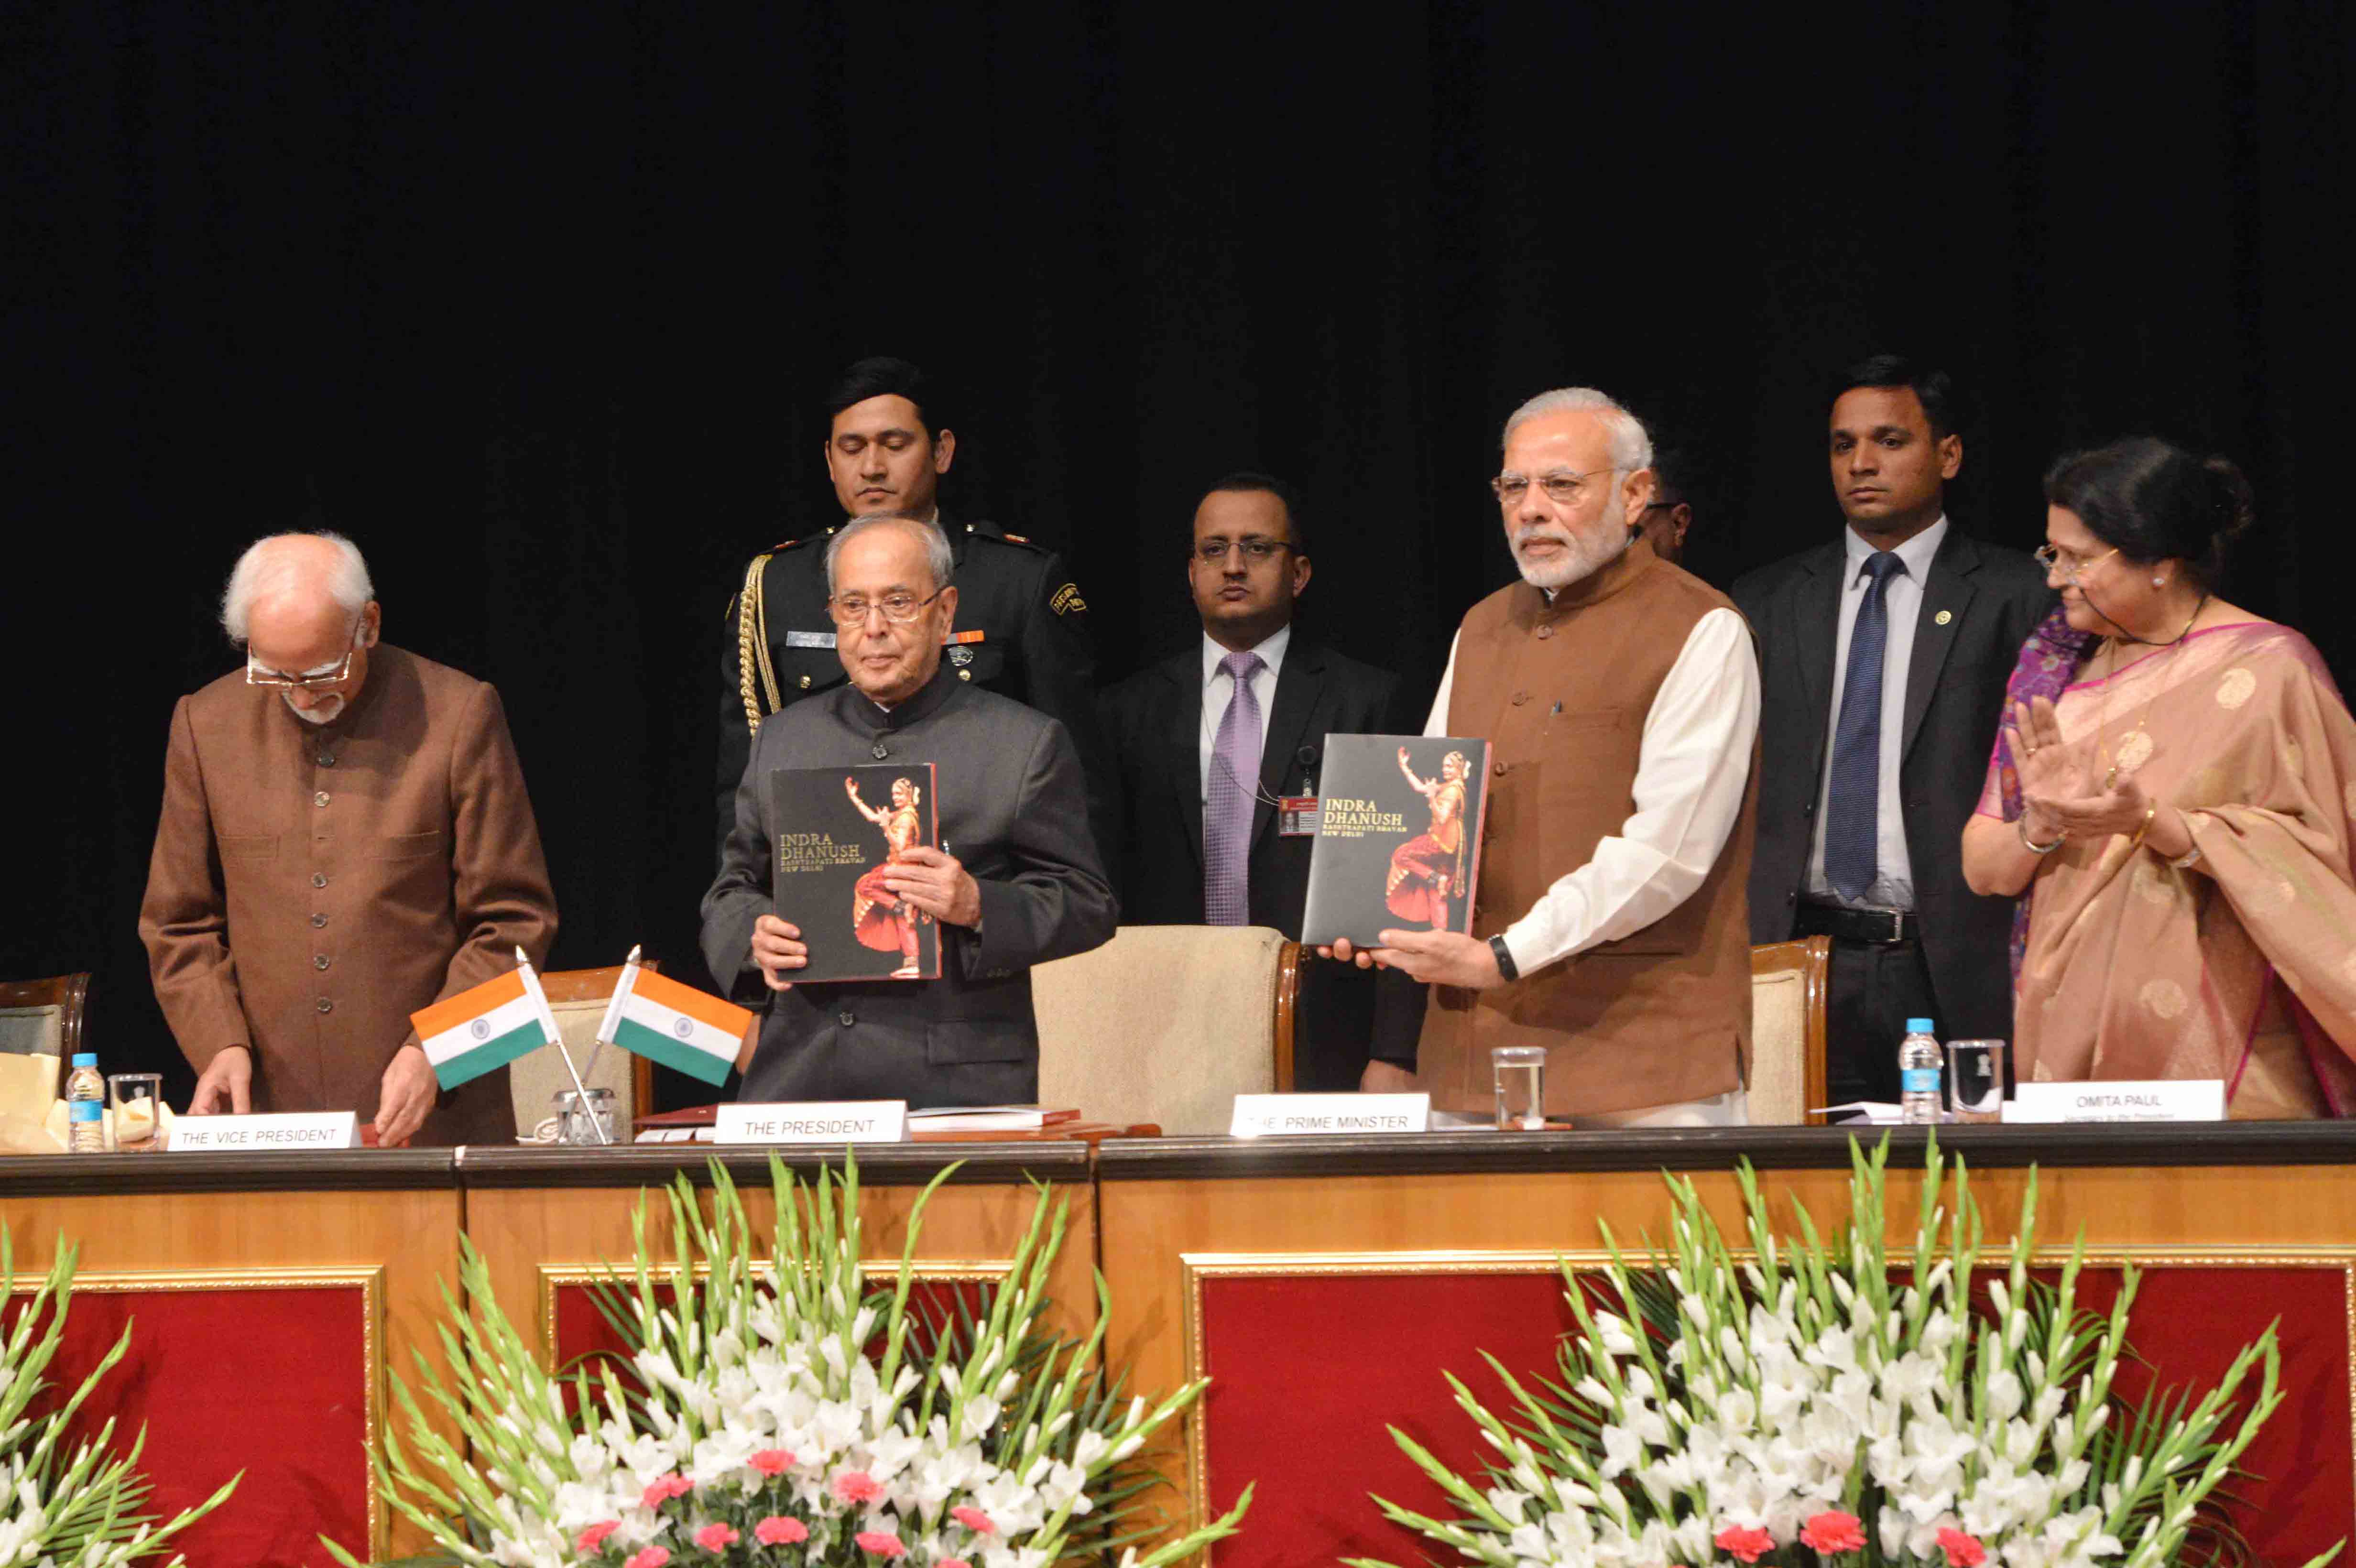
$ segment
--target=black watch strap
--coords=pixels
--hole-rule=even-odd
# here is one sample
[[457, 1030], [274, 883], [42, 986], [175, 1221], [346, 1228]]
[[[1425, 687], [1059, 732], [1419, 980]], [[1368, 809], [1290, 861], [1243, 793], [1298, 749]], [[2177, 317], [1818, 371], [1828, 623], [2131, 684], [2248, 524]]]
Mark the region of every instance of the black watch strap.
[[1508, 982], [1517, 981], [1520, 976], [1517, 966], [1502, 934], [1493, 934], [1487, 940], [1500, 973], [1504, 979]]

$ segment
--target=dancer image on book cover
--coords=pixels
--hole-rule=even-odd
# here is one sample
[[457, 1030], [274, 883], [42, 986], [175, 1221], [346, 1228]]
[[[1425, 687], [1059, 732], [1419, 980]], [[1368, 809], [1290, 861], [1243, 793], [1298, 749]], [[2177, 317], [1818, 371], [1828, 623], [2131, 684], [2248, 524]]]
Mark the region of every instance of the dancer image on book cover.
[[888, 808], [869, 807], [861, 798], [855, 779], [843, 780], [851, 803], [867, 819], [882, 829], [888, 848], [885, 862], [864, 872], [854, 886], [852, 921], [857, 939], [867, 947], [882, 952], [899, 951], [904, 962], [891, 978], [919, 977], [917, 923], [930, 917], [910, 908], [884, 884], [894, 863], [903, 860], [921, 843], [922, 828], [917, 806], [922, 792], [906, 777], [895, 779], [892, 785], [892, 805]]
[[1426, 799], [1430, 812], [1429, 830], [1398, 846], [1392, 853], [1386, 885], [1386, 904], [1392, 912], [1406, 921], [1424, 923], [1436, 931], [1448, 925], [1450, 899], [1463, 886], [1465, 782], [1468, 761], [1462, 752], [1451, 751], [1443, 757], [1439, 778], [1429, 780], [1419, 777], [1410, 765], [1408, 748], [1398, 750], [1398, 765], [1408, 784]]

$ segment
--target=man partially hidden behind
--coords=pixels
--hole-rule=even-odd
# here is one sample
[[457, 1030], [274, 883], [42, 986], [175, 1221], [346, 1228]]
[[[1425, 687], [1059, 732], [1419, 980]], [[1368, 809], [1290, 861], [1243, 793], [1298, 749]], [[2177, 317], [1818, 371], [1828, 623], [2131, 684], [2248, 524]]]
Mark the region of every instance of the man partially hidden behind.
[[[749, 1102], [905, 1098], [916, 1106], [1023, 1104], [1036, 1099], [1038, 1046], [1029, 974], [1031, 965], [1097, 947], [1111, 937], [1119, 914], [1085, 817], [1086, 788], [1075, 746], [1060, 721], [956, 677], [941, 653], [959, 611], [948, 539], [920, 518], [891, 514], [861, 517], [837, 530], [826, 547], [827, 605], [848, 683], [782, 710], [762, 724], [738, 791], [719, 876], [702, 901], [702, 948], [712, 972], [744, 1004], [768, 1003], [740, 1097]], [[797, 986], [794, 976], [808, 963], [803, 923], [843, 919], [840, 909], [777, 912], [774, 907], [775, 844], [792, 825], [776, 822], [766, 778], [775, 769], [866, 765], [883, 762], [935, 764], [938, 847], [912, 846], [884, 867], [881, 891], [941, 928], [941, 978]]]
[[2055, 602], [2030, 556], [1978, 542], [1952, 528], [1944, 496], [1965, 460], [1947, 376], [1886, 356], [1852, 367], [1830, 390], [1829, 457], [1834, 493], [1848, 522], [1839, 538], [1744, 576], [1731, 592], [1753, 628], [1763, 672], [1762, 746], [1778, 763], [1762, 777], [1749, 901], [1753, 942], [1767, 944], [1823, 933], [1833, 938], [1827, 1003], [1827, 1104], [1898, 1099], [1897, 1048], [1909, 1017], [1930, 1017], [1945, 1038], [2009, 1037], [2012, 1013], [2008, 956], [2012, 902], [1970, 892], [1957, 847], [1975, 807], [2009, 676], [2021, 645]]
[[[1085, 601], [1057, 554], [982, 519], [953, 517], [940, 507], [937, 492], [958, 450], [941, 390], [921, 369], [905, 360], [877, 356], [850, 365], [823, 400], [829, 423], [824, 462], [843, 517], [899, 512], [937, 526], [948, 541], [961, 603], [958, 639], [946, 653], [954, 677], [1025, 703], [1061, 720], [1077, 748], [1088, 778], [1090, 821], [1100, 834], [1110, 829], [1109, 773], [1097, 723], [1095, 665]], [[845, 671], [836, 656], [838, 630], [827, 613], [824, 548], [841, 525], [839, 518], [753, 558], [727, 617], [717, 773], [719, 837], [723, 843], [734, 822], [734, 795], [750, 752], [750, 736], [770, 714], [841, 688]]]
[[1472, 935], [1406, 927], [1385, 931], [1369, 958], [1432, 984], [1415, 1077], [1374, 1063], [1367, 1086], [1428, 1089], [1437, 1108], [1474, 1112], [1493, 1104], [1492, 1048], [1545, 1047], [1547, 1111], [1590, 1125], [1739, 1125], [1747, 1120], [1743, 1083], [1751, 1022], [1744, 882], [1749, 862], [1759, 680], [1747, 631], [1725, 596], [1655, 556], [1637, 527], [1653, 493], [1652, 448], [1644, 425], [1614, 400], [1590, 389], [1564, 389], [1533, 398], [1508, 419], [1494, 493], [1522, 581], [1475, 604], [1460, 627], [1426, 733], [1488, 737], [1493, 750]]
[[558, 923], [536, 824], [497, 691], [489, 685], [380, 641], [381, 616], [361, 554], [347, 539], [326, 533], [277, 535], [252, 545], [237, 562], [223, 596], [221, 624], [247, 664], [178, 702], [171, 722], [163, 805], [139, 924], [159, 1003], [198, 1077], [191, 1113], [355, 1110], [385, 1144], [505, 1143], [515, 1132], [505, 1068], [442, 1093], [408, 1018], [412, 1012], [513, 969], [517, 947], [543, 962]]
[[[1297, 938], [1302, 926], [1312, 834], [1281, 820], [1280, 799], [1314, 795], [1327, 734], [1394, 732], [1397, 677], [1294, 635], [1293, 612], [1312, 571], [1299, 496], [1283, 480], [1248, 471], [1222, 477], [1198, 503], [1189, 536], [1186, 579], [1204, 632], [1199, 643], [1113, 687], [1102, 701], [1124, 815], [1119, 837], [1119, 887], [1125, 917], [1137, 924], [1261, 924]], [[1305, 971], [1296, 1016], [1295, 1086], [1343, 1092], [1357, 1087], [1375, 1029], [1375, 978], [1323, 965]], [[1403, 1051], [1411, 1059], [1412, 1029], [1404, 1030]]]

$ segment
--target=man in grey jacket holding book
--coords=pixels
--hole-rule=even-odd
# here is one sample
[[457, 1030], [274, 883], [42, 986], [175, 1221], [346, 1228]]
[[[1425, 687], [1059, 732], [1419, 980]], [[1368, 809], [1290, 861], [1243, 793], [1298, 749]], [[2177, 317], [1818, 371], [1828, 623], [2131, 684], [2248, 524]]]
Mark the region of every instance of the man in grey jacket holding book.
[[[880, 514], [853, 520], [828, 541], [828, 598], [849, 685], [767, 716], [754, 741], [718, 876], [701, 903], [703, 952], [713, 975], [740, 1003], [769, 1005], [740, 1097], [748, 1102], [905, 1098], [915, 1107], [1029, 1103], [1036, 1098], [1038, 1046], [1028, 972], [1033, 965], [1089, 950], [1112, 938], [1118, 909], [1087, 825], [1086, 784], [1073, 741], [1058, 720], [975, 687], [941, 657], [957, 613], [949, 553], [938, 531], [905, 516]], [[939, 979], [796, 985], [809, 953], [796, 912], [774, 907], [776, 824], [764, 782], [774, 770], [887, 763], [932, 763], [936, 769], [939, 848], [917, 848], [896, 862], [889, 890], [941, 927]]]

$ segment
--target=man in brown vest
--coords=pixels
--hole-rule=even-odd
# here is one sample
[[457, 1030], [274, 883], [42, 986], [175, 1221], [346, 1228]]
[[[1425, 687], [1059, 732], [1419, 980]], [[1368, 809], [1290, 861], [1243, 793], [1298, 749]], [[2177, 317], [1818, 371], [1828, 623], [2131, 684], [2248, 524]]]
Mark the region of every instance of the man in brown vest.
[[[1739, 1125], [1746, 1120], [1743, 1083], [1751, 1026], [1746, 880], [1751, 848], [1760, 678], [1747, 628], [1727, 597], [1658, 557], [1634, 527], [1654, 495], [1651, 443], [1641, 422], [1606, 395], [1569, 388], [1534, 397], [1506, 421], [1503, 470], [1492, 483], [1522, 581], [1481, 601], [1462, 622], [1425, 732], [1489, 739], [1491, 772], [1473, 934], [1393, 930], [1368, 957], [1432, 986], [1412, 1087], [1430, 1091], [1436, 1108], [1470, 1112], [1492, 1104], [1491, 1049], [1505, 1045], [1547, 1048], [1546, 1109], [1589, 1125]], [[1409, 1087], [1406, 1073], [1378, 1062], [1368, 1068], [1367, 1089]]]
[[505, 1068], [442, 1093], [408, 1019], [412, 1012], [513, 969], [518, 946], [543, 963], [558, 920], [536, 825], [498, 693], [490, 685], [379, 641], [382, 616], [359, 549], [337, 534], [285, 534], [256, 542], [237, 563], [223, 598], [222, 626], [247, 653], [245, 667], [180, 699], [171, 721], [164, 799], [139, 924], [159, 1003], [197, 1078], [194, 1114], [354, 1110], [385, 1144], [500, 1143], [513, 1137], [514, 1118]]

